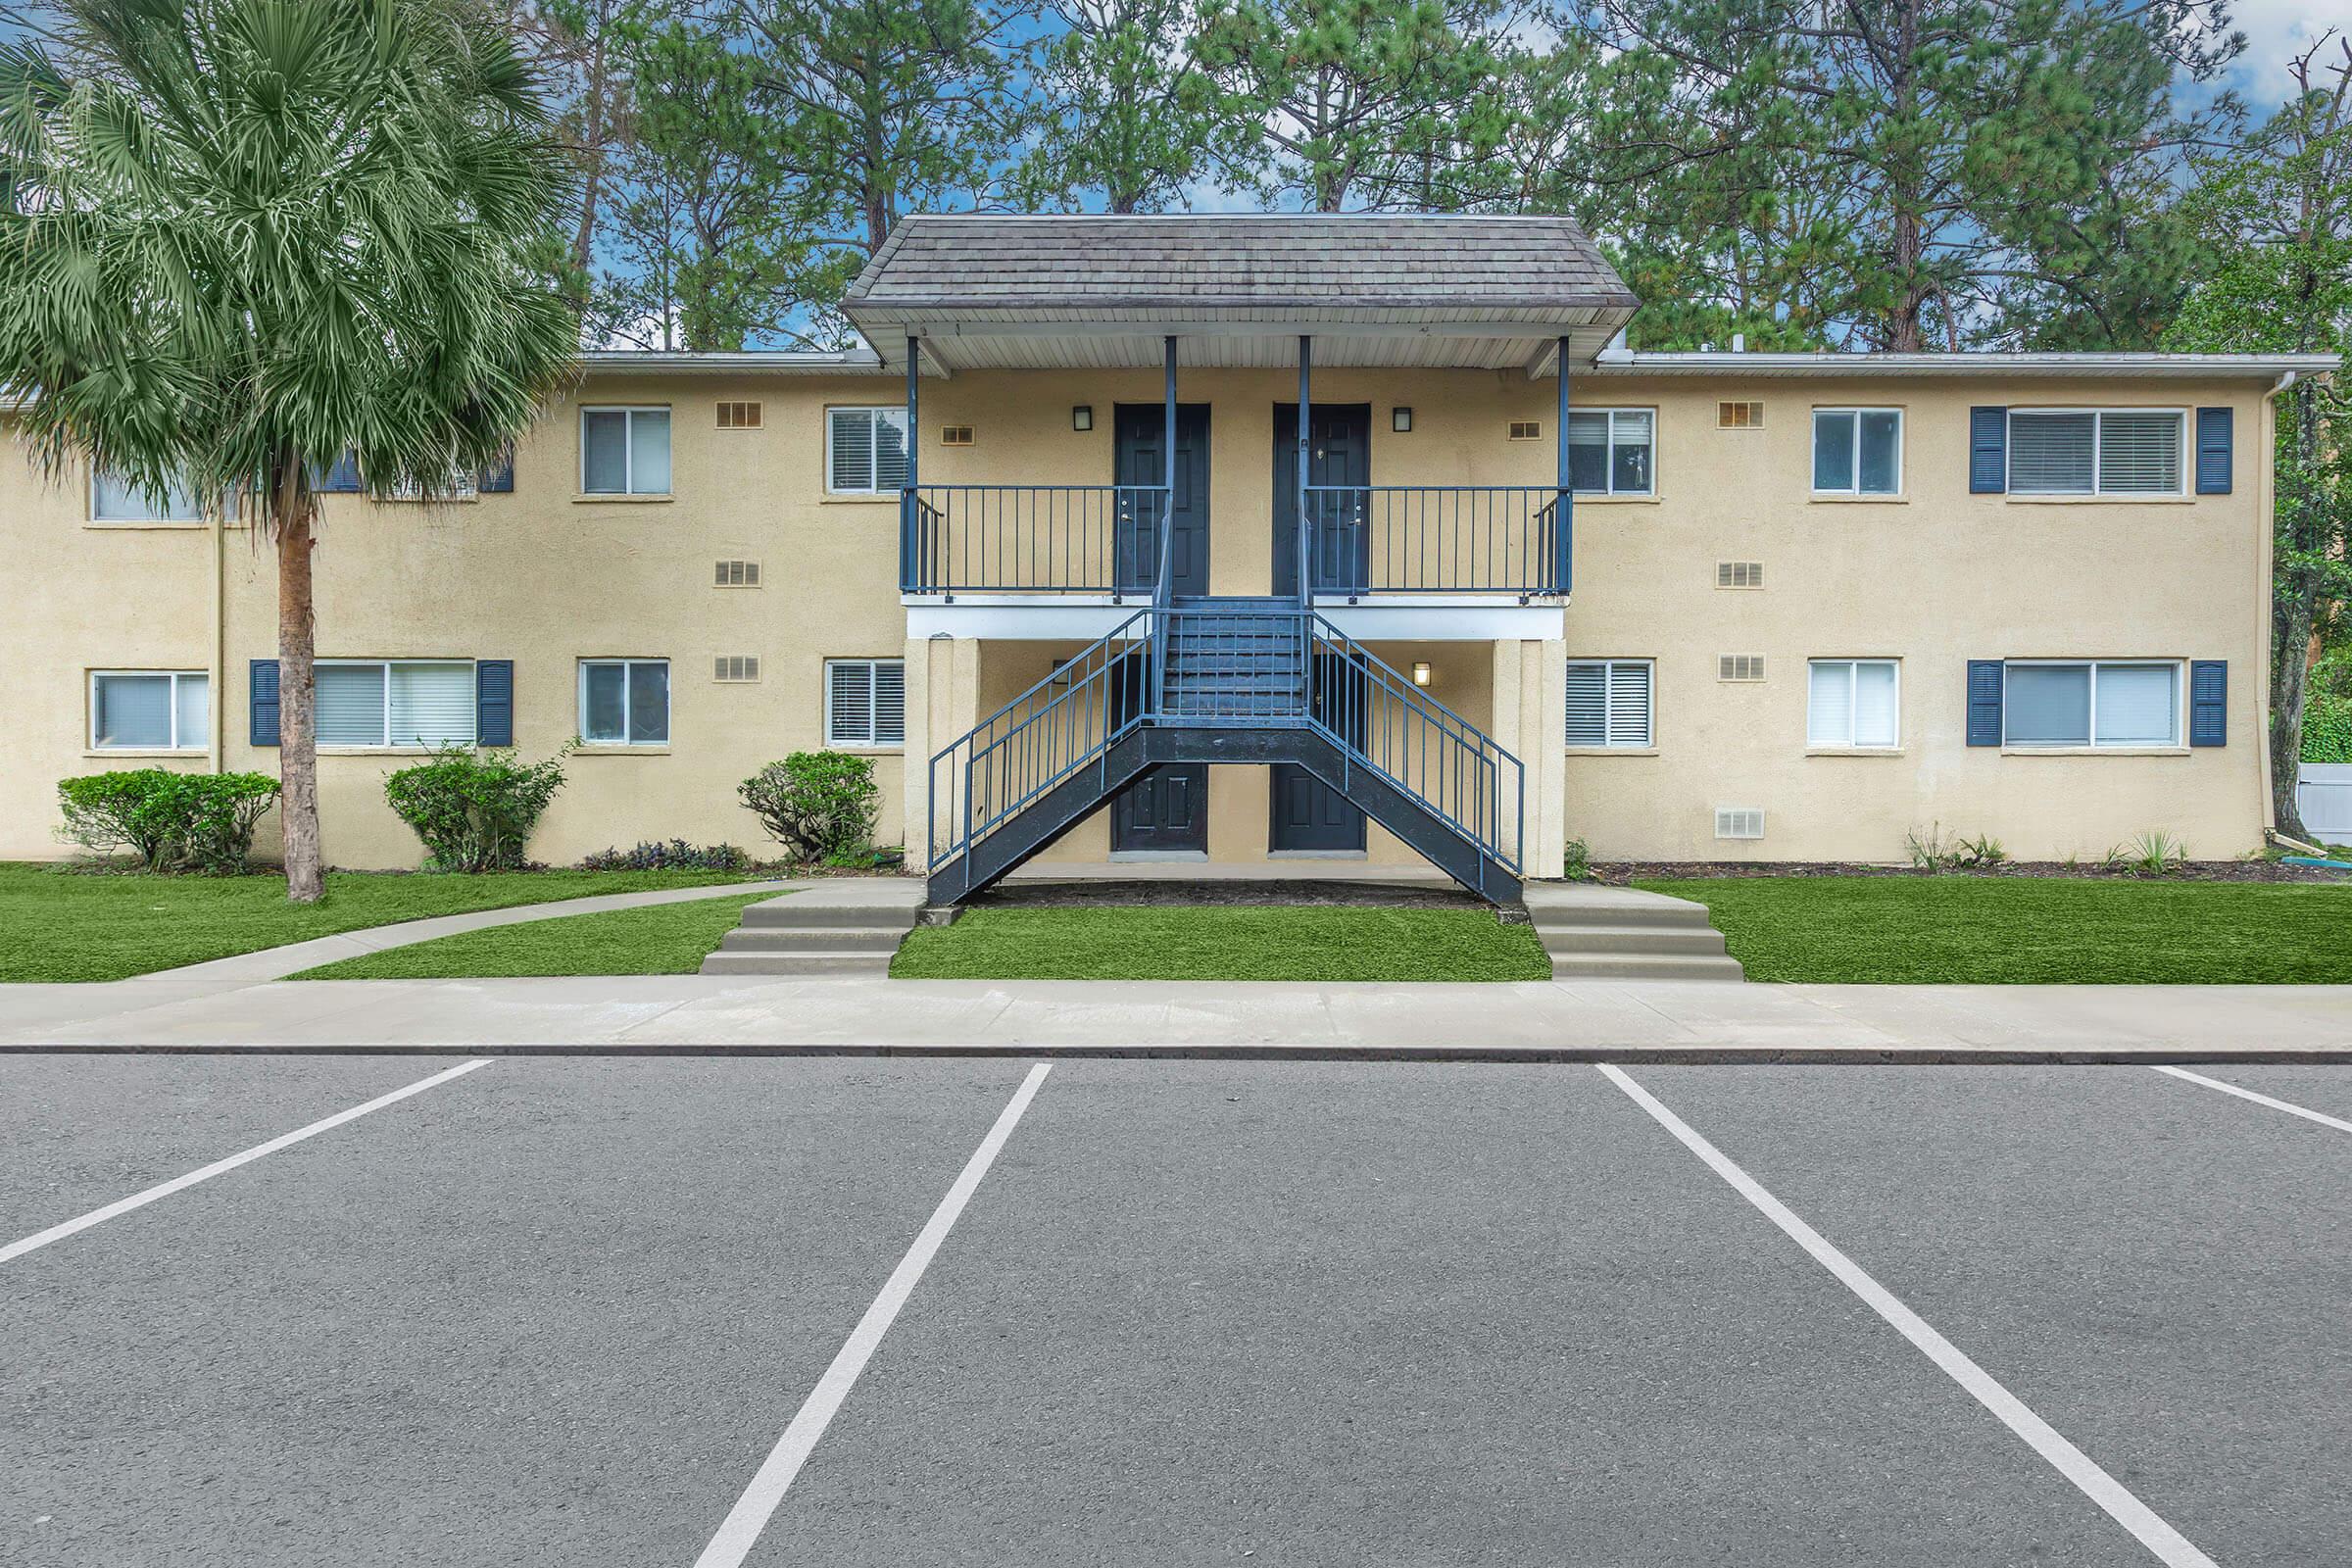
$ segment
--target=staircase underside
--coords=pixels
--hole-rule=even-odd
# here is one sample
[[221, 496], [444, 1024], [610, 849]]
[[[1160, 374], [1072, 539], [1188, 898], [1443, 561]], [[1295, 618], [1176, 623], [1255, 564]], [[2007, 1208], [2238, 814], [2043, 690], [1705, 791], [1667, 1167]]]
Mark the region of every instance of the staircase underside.
[[1302, 726], [1245, 727], [1188, 726], [1179, 721], [1138, 727], [1112, 743], [1105, 752], [984, 836], [964, 854], [935, 868], [928, 881], [933, 905], [954, 905], [983, 890], [1061, 838], [1151, 766], [1182, 763], [1293, 763], [1308, 771], [1466, 889], [1498, 906], [1520, 899], [1521, 880], [1425, 805], [1372, 769], [1360, 765], [1321, 732]]

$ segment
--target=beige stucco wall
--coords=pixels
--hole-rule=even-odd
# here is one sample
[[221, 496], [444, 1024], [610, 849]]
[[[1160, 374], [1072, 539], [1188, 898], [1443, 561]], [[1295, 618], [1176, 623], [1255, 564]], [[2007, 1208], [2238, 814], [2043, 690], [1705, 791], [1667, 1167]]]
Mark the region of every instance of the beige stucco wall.
[[[1377, 643], [1392, 664], [1431, 660], [1436, 693], [1527, 760], [1533, 843], [1583, 836], [1602, 858], [1894, 858], [1911, 824], [1995, 834], [2014, 855], [2094, 854], [2147, 826], [2172, 830], [2201, 856], [2251, 849], [2262, 831], [2267, 426], [2258, 383], [1604, 378], [1580, 382], [1578, 405], [1658, 409], [1657, 497], [1577, 503], [1577, 589], [1553, 630], [1507, 642]], [[896, 505], [824, 495], [823, 408], [898, 402], [894, 377], [596, 376], [586, 401], [673, 408], [673, 496], [662, 502], [579, 498], [577, 398], [565, 400], [519, 445], [515, 493], [435, 508], [327, 497], [318, 563], [320, 657], [504, 657], [516, 662], [518, 746], [542, 756], [573, 735], [577, 660], [608, 655], [671, 661], [672, 743], [657, 753], [580, 754], [533, 851], [554, 863], [648, 836], [760, 842], [733, 786], [764, 760], [820, 744], [825, 657], [907, 657], [908, 757], [923, 757], [1050, 667], [1053, 643], [911, 644], [897, 591]], [[0, 856], [52, 855], [56, 778], [145, 759], [85, 750], [89, 668], [209, 668], [214, 662], [213, 535], [206, 527], [91, 527], [83, 481], [51, 486], [14, 456], [0, 463], [0, 524], [15, 589], [0, 647], [15, 677], [0, 685]], [[2040, 503], [1965, 493], [1967, 408], [1976, 404], [2232, 406], [2237, 412], [2235, 493], [2175, 502]], [[2000, 657], [2224, 658], [2230, 662], [2230, 745], [2163, 755], [2023, 756], [1962, 745], [1965, 661]], [[1159, 400], [1159, 373], [1056, 371], [926, 380], [917, 448], [924, 482], [1103, 483], [1111, 476], [1113, 406]], [[1510, 373], [1328, 370], [1316, 374], [1315, 401], [1372, 405], [1371, 478], [1378, 484], [1549, 483], [1553, 388]], [[1212, 405], [1212, 585], [1221, 594], [1263, 594], [1270, 585], [1273, 407], [1296, 397], [1294, 371], [1185, 370], [1179, 397]], [[1892, 756], [1807, 756], [1804, 660], [1836, 656], [1900, 658], [1902, 747]], [[246, 661], [274, 654], [274, 562], [235, 527], [222, 536], [223, 674], [214, 688], [225, 766], [269, 768], [275, 754], [245, 746]], [[1657, 746], [1647, 756], [1569, 754], [1559, 745], [1564, 657], [1655, 658]], [[1809, 408], [1859, 404], [1904, 408], [1906, 496], [1890, 503], [1809, 498]], [[339, 865], [412, 865], [417, 846], [381, 803], [381, 776], [407, 758], [368, 752], [321, 758], [327, 856]], [[1210, 851], [1220, 860], [1263, 856], [1265, 772], [1234, 766], [1212, 781]], [[886, 843], [926, 811], [920, 769], [880, 754]], [[1751, 846], [1712, 838], [1715, 806], [1763, 808], [1768, 837]], [[1749, 686], [1715, 681], [1718, 653], [1763, 653], [1769, 679]], [[1717, 430], [1718, 398], [1763, 400], [1762, 430]], [[1716, 562], [1763, 561], [1763, 591], [1716, 590]], [[717, 431], [718, 399], [762, 401], [760, 430]], [[760, 561], [763, 588], [714, 589], [713, 561]], [[715, 684], [714, 655], [759, 655], [759, 684]], [[1091, 860], [1108, 852], [1100, 818], [1052, 853]], [[946, 423], [973, 425], [972, 448], [939, 446]], [[1513, 418], [1542, 420], [1543, 440], [1508, 441]], [[1376, 829], [1373, 859], [1409, 858]], [[1411, 434], [1389, 428], [1396, 405], [1414, 408]], [[1070, 429], [1078, 403], [1094, 407], [1094, 431]]]

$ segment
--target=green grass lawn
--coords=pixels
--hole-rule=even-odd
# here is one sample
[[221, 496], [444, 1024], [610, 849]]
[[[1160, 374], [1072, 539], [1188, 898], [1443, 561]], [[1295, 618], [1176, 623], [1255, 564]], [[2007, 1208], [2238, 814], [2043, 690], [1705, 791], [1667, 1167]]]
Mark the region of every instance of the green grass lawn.
[[294, 975], [297, 980], [410, 979], [680, 974], [697, 972], [703, 959], [737, 925], [743, 906], [779, 896], [770, 892], [544, 919], [449, 936], [331, 963]]
[[481, 874], [329, 873], [323, 901], [307, 906], [288, 904], [281, 878], [270, 876], [222, 878], [74, 874], [32, 864], [0, 864], [0, 982], [85, 982], [117, 979], [357, 929], [418, 918], [579, 897], [747, 880], [727, 873], [554, 871]]
[[1751, 980], [1868, 983], [2352, 983], [2352, 886], [1966, 877], [1776, 877], [1641, 880], [1637, 886], [1704, 903]]
[[1297, 906], [1144, 906], [1074, 908], [976, 908], [949, 927], [917, 927], [898, 954], [890, 973], [901, 978], [1102, 979], [1247, 981], [1500, 981], [1548, 979], [1549, 962], [1530, 926], [1502, 924], [1482, 910]]

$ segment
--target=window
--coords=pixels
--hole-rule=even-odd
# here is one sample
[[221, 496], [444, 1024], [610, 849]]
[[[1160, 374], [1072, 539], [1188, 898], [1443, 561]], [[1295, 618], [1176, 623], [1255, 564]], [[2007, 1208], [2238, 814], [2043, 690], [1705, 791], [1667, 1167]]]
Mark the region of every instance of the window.
[[2178, 495], [2182, 493], [2185, 414], [2179, 410], [2064, 411], [2011, 411], [2009, 417], [2009, 488], [2012, 493], [2069, 495]]
[[92, 476], [90, 518], [94, 521], [111, 522], [201, 521], [205, 514], [186, 485], [174, 485], [163, 498], [150, 497], [124, 477], [99, 469]]
[[905, 688], [903, 660], [840, 660], [826, 662], [826, 737], [828, 744], [842, 746], [899, 747], [905, 740]]
[[904, 408], [828, 408], [826, 489], [833, 493], [877, 494], [896, 492], [906, 484], [907, 432]]
[[1590, 495], [1650, 495], [1653, 487], [1652, 465], [1654, 412], [1647, 410], [1594, 410], [1570, 413], [1568, 423], [1570, 485], [1576, 493]]
[[322, 747], [395, 747], [472, 746], [476, 739], [476, 674], [471, 661], [320, 661], [316, 669], [316, 740]]
[[1892, 660], [1817, 660], [1810, 662], [1807, 745], [1818, 748], [1894, 748], [1898, 743], [1898, 664]]
[[582, 410], [581, 440], [581, 489], [586, 494], [666, 495], [671, 492], [670, 415], [668, 408], [590, 408]]
[[2180, 744], [2180, 666], [2177, 662], [2008, 662], [2003, 673], [2003, 745], [2013, 747], [2174, 747]]
[[209, 742], [209, 676], [201, 671], [102, 671], [91, 674], [90, 744], [92, 750], [203, 750]]
[[582, 660], [579, 666], [579, 737], [593, 745], [666, 746], [669, 740], [669, 673], [666, 660]]
[[1813, 491], [1823, 495], [1895, 495], [1901, 491], [1901, 412], [1888, 409], [1818, 409], [1814, 411]]
[[1566, 744], [1573, 748], [1647, 748], [1652, 745], [1652, 662], [1645, 660], [1570, 661], [1567, 670], [1567, 708]]

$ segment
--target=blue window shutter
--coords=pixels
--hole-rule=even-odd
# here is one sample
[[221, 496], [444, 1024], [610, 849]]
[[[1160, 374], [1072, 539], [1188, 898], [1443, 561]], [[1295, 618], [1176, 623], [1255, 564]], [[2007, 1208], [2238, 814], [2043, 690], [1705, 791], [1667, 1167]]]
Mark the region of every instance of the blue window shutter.
[[511, 747], [514, 743], [514, 662], [507, 660], [485, 660], [476, 662], [477, 699], [477, 745], [484, 747]]
[[1967, 697], [1967, 745], [1971, 747], [1998, 747], [2002, 740], [2003, 662], [1998, 660], [1971, 660], [1968, 664]]
[[279, 665], [276, 660], [256, 659], [249, 662], [249, 743], [256, 747], [277, 747], [280, 743], [280, 696]]
[[514, 490], [514, 448], [511, 442], [498, 462], [484, 466], [477, 475], [477, 490], [482, 493], [511, 493]]
[[2230, 494], [2232, 488], [2232, 448], [2233, 411], [2227, 407], [2205, 407], [2196, 410], [2196, 445], [2195, 489], [2197, 494]]
[[312, 465], [311, 481], [313, 490], [318, 493], [357, 493], [362, 489], [356, 453], [346, 448], [331, 466], [323, 467], [316, 464]]
[[1977, 406], [1970, 410], [1970, 489], [1972, 493], [2006, 493], [2006, 437], [2008, 410], [2000, 406]]
[[2227, 721], [2228, 665], [2226, 661], [2192, 661], [2190, 667], [2190, 726], [2189, 742], [2192, 747], [2218, 747], [2227, 745]]

